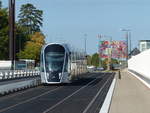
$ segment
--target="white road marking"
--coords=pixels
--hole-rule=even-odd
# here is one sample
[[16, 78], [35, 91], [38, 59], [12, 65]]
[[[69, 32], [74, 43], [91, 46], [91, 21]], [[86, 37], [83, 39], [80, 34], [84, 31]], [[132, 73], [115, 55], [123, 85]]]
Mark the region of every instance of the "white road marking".
[[114, 89], [116, 81], [115, 77], [110, 87], [104, 102], [99, 112], [100, 113], [108, 113], [111, 101]]

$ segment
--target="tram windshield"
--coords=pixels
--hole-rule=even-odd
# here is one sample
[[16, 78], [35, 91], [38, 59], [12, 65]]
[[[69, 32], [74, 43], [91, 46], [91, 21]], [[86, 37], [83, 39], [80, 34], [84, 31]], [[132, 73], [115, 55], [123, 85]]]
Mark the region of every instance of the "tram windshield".
[[64, 52], [47, 52], [46, 55], [46, 71], [50, 71], [51, 72], [56, 71], [61, 72], [63, 68], [64, 58]]
[[48, 46], [45, 50], [45, 62], [46, 72], [62, 72], [63, 68], [65, 53], [65, 51], [64, 47], [63, 47], [59, 45], [52, 45]]

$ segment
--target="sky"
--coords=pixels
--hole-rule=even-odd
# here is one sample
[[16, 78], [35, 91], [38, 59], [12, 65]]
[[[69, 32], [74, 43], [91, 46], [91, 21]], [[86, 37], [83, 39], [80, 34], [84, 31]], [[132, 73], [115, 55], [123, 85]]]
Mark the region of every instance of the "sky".
[[[121, 29], [131, 29], [131, 34], [132, 48], [138, 47], [138, 40], [145, 40], [150, 39], [150, 1], [148, 0], [16, 0], [16, 19], [19, 12], [20, 7], [22, 4], [31, 3], [36, 7], [44, 11], [43, 18], [44, 18], [42, 30], [46, 37], [46, 42], [64, 42], [69, 43], [78, 48], [84, 49], [84, 42], [85, 36], [87, 39], [87, 53], [92, 54], [98, 51], [98, 39], [97, 35], [100, 34], [110, 37], [114, 40], [125, 40], [125, 32], [121, 31]], [[8, 0], [2, 0], [3, 4], [3, 7], [8, 7]], [[110, 39], [108, 38], [103, 38], [103, 40]]]

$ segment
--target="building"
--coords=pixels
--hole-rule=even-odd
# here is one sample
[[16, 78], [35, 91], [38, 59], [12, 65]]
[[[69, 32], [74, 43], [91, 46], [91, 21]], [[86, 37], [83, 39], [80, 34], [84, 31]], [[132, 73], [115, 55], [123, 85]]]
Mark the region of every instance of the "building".
[[150, 49], [150, 40], [140, 40], [139, 43], [139, 48], [140, 52], [144, 51], [148, 49]]

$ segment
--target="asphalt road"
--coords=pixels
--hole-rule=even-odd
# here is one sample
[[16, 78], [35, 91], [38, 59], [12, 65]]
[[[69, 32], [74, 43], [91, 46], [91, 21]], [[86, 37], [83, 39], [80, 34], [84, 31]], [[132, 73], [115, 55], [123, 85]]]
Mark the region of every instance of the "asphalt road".
[[90, 73], [92, 74], [88, 74], [82, 78], [73, 82], [74, 83], [57, 85], [40, 86], [22, 91], [18, 92], [8, 95], [0, 97], [0, 113], [99, 113], [99, 111], [103, 103], [108, 90], [114, 77], [114, 73]]

